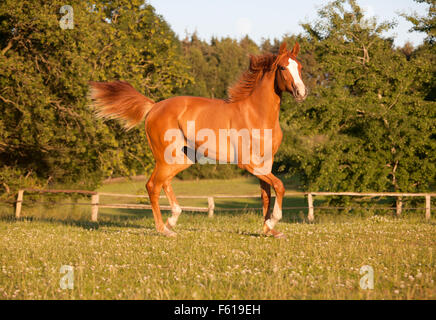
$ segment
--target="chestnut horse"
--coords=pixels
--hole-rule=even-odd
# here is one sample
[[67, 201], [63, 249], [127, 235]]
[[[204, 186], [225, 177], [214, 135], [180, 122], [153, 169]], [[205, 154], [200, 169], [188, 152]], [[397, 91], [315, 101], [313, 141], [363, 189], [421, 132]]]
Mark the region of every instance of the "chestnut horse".
[[[98, 116], [105, 118], [115, 118], [124, 120], [126, 129], [130, 129], [145, 119], [146, 134], [156, 163], [154, 170], [146, 185], [150, 200], [157, 231], [166, 236], [175, 236], [174, 228], [180, 214], [181, 210], [171, 185], [171, 180], [176, 174], [192, 165], [193, 161], [189, 155], [189, 148], [197, 150], [200, 146], [197, 141], [190, 141], [188, 123], [195, 123], [195, 133], [203, 129], [212, 134], [222, 130], [245, 130], [249, 129], [270, 130], [271, 163], [282, 141], [282, 133], [279, 123], [279, 114], [282, 92], [286, 91], [292, 94], [297, 101], [306, 99], [307, 91], [301, 77], [301, 65], [296, 58], [300, 49], [297, 42], [290, 52], [283, 42], [278, 54], [267, 54], [259, 56], [251, 56], [249, 68], [235, 85], [229, 89], [229, 97], [224, 100], [184, 96], [174, 97], [156, 103], [139, 93], [129, 83], [120, 81], [108, 82], [90, 82], [91, 90], [91, 97]], [[284, 237], [284, 234], [276, 230], [275, 226], [282, 217], [282, 201], [285, 191], [283, 183], [269, 171], [260, 173], [256, 171], [260, 164], [252, 159], [241, 161], [241, 145], [232, 151], [237, 154], [235, 161], [240, 167], [259, 177], [263, 207], [263, 233], [278, 238]], [[164, 225], [158, 201], [162, 187], [172, 208], [172, 214]], [[205, 155], [210, 159], [221, 159], [220, 153], [227, 152], [226, 160], [234, 157], [227, 145], [224, 149], [209, 145]], [[171, 144], [175, 143], [177, 151], [183, 149], [183, 161], [169, 162], [166, 151]], [[168, 141], [166, 133], [172, 130], [180, 130], [182, 139], [180, 146], [175, 142]], [[276, 199], [272, 215], [270, 211], [271, 186], [275, 189]], [[260, 138], [262, 144], [268, 143]]]

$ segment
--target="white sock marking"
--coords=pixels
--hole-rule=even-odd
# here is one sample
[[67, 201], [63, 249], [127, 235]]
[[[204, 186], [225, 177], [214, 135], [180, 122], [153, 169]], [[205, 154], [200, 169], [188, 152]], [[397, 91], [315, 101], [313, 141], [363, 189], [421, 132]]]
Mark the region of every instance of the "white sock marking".
[[168, 218], [168, 223], [173, 227], [175, 226], [180, 215], [182, 211], [182, 210], [179, 205], [174, 205], [172, 208], [172, 216]]
[[282, 216], [282, 211], [279, 206], [277, 200], [278, 199], [276, 199], [272, 215], [274, 220], [275, 218], [277, 221], [281, 220]]
[[265, 221], [265, 223], [268, 227], [270, 229], [274, 229], [275, 226], [280, 219], [281, 221], [282, 215], [282, 211], [279, 206], [277, 201], [276, 199], [273, 211], [272, 216], [271, 218]]

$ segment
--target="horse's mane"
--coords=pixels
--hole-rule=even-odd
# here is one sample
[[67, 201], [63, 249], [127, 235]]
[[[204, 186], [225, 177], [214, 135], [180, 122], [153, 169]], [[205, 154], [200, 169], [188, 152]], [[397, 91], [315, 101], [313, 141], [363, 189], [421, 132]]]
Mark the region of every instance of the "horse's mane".
[[248, 69], [242, 74], [240, 78], [233, 86], [229, 87], [228, 92], [228, 97], [225, 101], [228, 103], [236, 102], [241, 100], [250, 96], [256, 85], [265, 73], [272, 70], [275, 61], [278, 56], [267, 52], [267, 54], [256, 56], [250, 56], [250, 64]]

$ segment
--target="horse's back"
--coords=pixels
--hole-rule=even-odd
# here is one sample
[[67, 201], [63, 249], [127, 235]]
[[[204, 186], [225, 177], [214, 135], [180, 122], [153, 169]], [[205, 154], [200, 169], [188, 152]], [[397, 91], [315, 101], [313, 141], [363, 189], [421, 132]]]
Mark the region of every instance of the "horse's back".
[[176, 125], [180, 120], [185, 118], [187, 119], [194, 120], [202, 115], [210, 115], [210, 114], [222, 112], [225, 104], [224, 100], [214, 99], [201, 97], [185, 96], [178, 96], [163, 100], [155, 104], [149, 113], [146, 120], [146, 124], [151, 124], [156, 121], [174, 122], [174, 127], [178, 127]]
[[151, 111], [158, 112], [172, 112], [177, 111], [181, 109], [187, 109], [202, 108], [206, 107], [206, 108], [215, 106], [217, 107], [224, 104], [224, 100], [208, 98], [201, 97], [187, 96], [178, 96], [163, 100], [157, 103]]

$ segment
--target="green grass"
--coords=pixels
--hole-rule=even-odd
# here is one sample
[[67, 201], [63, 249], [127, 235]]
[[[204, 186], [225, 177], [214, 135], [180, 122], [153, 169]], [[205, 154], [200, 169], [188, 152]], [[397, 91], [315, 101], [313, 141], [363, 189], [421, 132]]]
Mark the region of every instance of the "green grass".
[[[26, 218], [19, 221], [12, 220], [13, 209], [0, 208], [0, 299], [436, 299], [434, 251], [436, 247], [436, 226], [433, 218], [427, 223], [420, 214], [406, 214], [401, 218], [393, 218], [387, 215], [357, 214], [340, 215], [316, 212], [316, 221], [312, 224], [306, 223], [303, 211], [286, 212], [278, 227], [288, 238], [279, 240], [260, 236], [262, 221], [261, 213], [248, 210], [230, 213], [218, 212], [212, 220], [203, 213], [183, 213], [177, 226], [178, 237], [174, 239], [157, 236], [151, 212], [138, 210], [101, 210], [98, 224], [89, 221], [89, 207], [74, 206], [29, 208], [25, 206], [22, 211]], [[220, 186], [224, 182], [210, 181], [193, 182], [177, 181], [174, 186], [178, 193], [191, 194], [195, 192], [234, 193], [258, 193], [258, 186], [251, 179], [230, 180], [231, 189]], [[360, 268], [366, 264], [374, 268], [374, 290], [364, 290], [359, 287]], [[63, 290], [58, 283], [62, 276], [60, 269], [62, 265], [74, 266], [74, 288]], [[104, 185], [104, 191], [136, 193], [131, 182], [126, 184]], [[138, 183], [138, 188], [143, 188], [143, 183]]]

